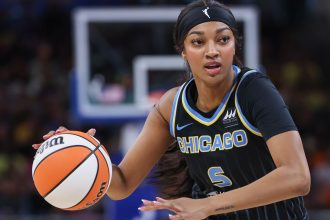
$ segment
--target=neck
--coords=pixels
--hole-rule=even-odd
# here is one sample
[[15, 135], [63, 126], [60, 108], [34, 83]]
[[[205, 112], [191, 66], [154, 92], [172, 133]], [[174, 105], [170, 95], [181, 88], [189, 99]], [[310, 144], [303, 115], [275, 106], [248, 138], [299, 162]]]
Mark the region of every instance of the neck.
[[230, 90], [231, 89], [234, 82], [235, 76], [233, 69], [229, 75], [228, 73], [228, 77], [224, 79], [221, 83], [216, 85], [217, 86], [209, 86], [202, 82], [199, 82], [195, 81], [198, 93], [198, 97], [196, 103], [196, 107], [200, 110], [204, 112], [208, 112], [214, 109], [219, 106], [225, 96]]

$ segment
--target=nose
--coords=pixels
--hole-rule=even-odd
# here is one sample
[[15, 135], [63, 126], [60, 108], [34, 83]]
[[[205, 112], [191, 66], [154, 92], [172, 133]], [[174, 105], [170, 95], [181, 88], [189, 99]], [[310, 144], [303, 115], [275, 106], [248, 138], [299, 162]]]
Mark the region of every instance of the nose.
[[205, 54], [207, 58], [215, 58], [219, 56], [220, 54], [220, 53], [219, 49], [218, 49], [216, 44], [213, 42], [209, 42], [207, 45], [206, 49], [206, 53]]

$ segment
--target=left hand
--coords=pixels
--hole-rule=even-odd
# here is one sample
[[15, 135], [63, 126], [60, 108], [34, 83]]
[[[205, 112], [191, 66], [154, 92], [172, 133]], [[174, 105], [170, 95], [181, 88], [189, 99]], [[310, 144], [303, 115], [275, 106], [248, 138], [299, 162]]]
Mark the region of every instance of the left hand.
[[166, 200], [158, 197], [156, 197], [156, 201], [142, 200], [143, 204], [143, 206], [139, 207], [140, 212], [141, 211], [145, 211], [165, 209], [169, 210], [175, 213], [175, 215], [169, 215], [169, 219], [172, 220], [200, 220], [204, 219], [209, 216], [209, 215], [206, 210], [207, 204], [203, 199], [198, 199], [182, 198], [170, 200]]

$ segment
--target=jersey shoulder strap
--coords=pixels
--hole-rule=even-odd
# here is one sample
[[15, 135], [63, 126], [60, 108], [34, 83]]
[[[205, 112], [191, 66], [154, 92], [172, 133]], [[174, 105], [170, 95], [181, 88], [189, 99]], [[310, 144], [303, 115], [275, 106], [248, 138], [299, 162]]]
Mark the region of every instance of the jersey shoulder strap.
[[170, 124], [169, 122], [170, 129], [170, 133], [174, 138], [175, 136], [175, 129], [177, 108], [179, 101], [179, 100], [182, 95], [183, 90], [184, 92], [184, 88], [194, 79], [190, 79], [190, 80], [181, 85], [178, 90], [175, 96], [172, 104], [171, 113]]
[[249, 121], [247, 119], [244, 114], [242, 110], [239, 102], [238, 91], [239, 87], [246, 77], [252, 74], [256, 74], [260, 73], [260, 72], [254, 69], [246, 68], [242, 68], [242, 70], [238, 76], [237, 79], [237, 84], [235, 94], [235, 106], [237, 110], [238, 115], [240, 120], [244, 126], [246, 128], [253, 134], [257, 136], [262, 137], [262, 135], [258, 128], [257, 128]]
[[237, 84], [236, 82], [237, 88], [239, 85], [243, 80], [244, 79], [248, 76], [253, 73], [258, 73], [258, 71], [257, 70], [245, 67], [243, 67], [237, 76], [236, 80]]

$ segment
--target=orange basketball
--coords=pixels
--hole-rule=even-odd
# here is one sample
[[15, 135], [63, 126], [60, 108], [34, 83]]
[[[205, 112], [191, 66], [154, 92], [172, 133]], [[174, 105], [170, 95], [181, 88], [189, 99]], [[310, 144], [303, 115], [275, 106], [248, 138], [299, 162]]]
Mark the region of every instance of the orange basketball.
[[77, 210], [86, 208], [95, 204], [104, 196], [108, 189], [111, 180], [112, 168], [111, 161], [107, 152], [103, 145], [95, 138], [85, 133], [78, 131], [67, 131], [53, 136], [44, 142], [37, 151], [32, 166], [32, 174], [34, 183], [39, 194], [50, 204], [58, 208], [68, 210]]

